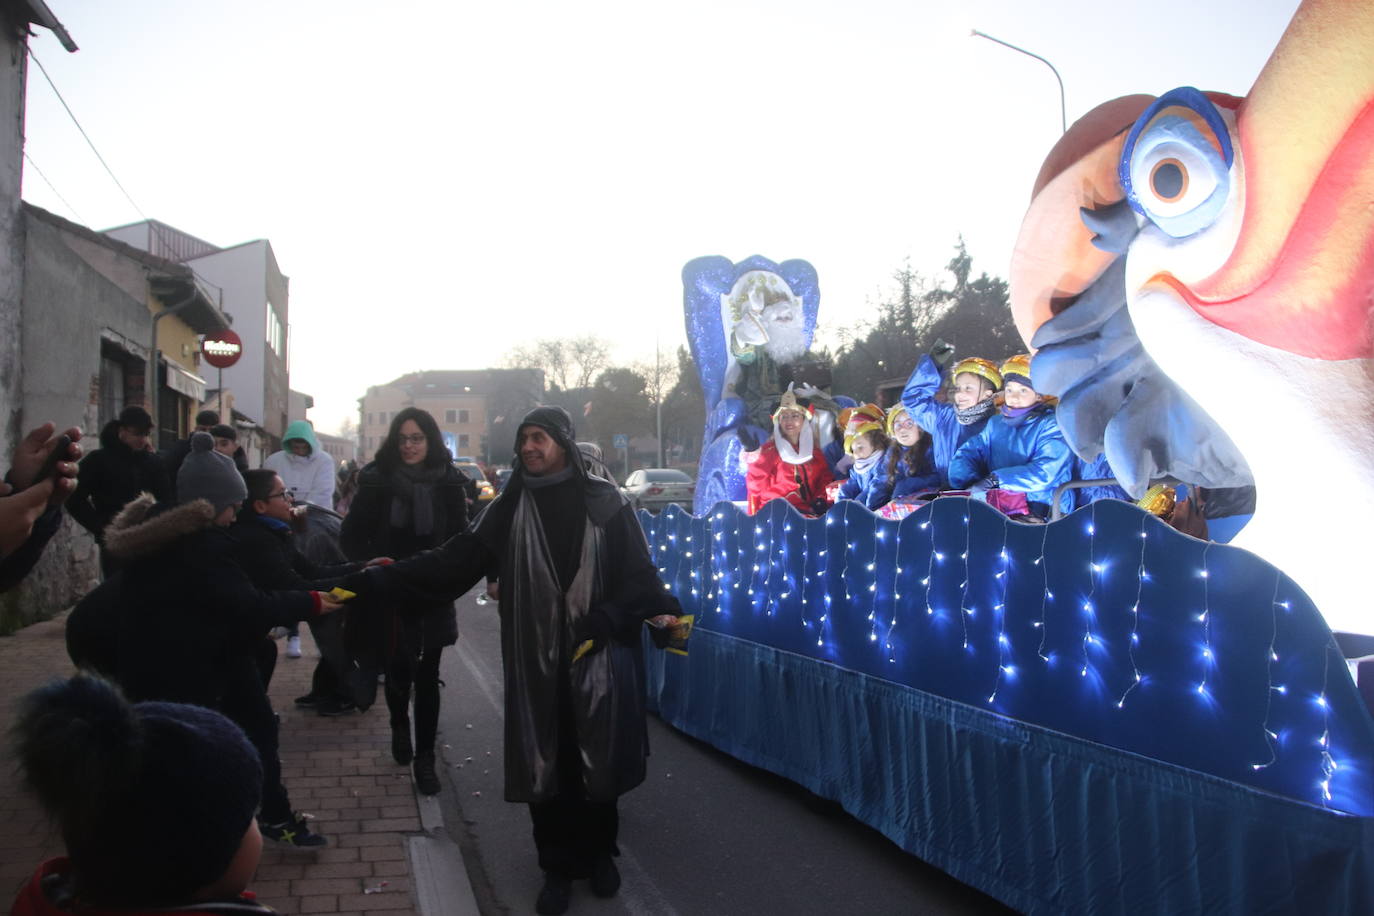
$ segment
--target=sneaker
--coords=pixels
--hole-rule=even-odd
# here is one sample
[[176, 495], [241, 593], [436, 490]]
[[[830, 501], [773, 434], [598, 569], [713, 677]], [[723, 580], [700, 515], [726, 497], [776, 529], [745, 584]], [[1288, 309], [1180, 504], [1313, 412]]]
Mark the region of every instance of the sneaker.
[[441, 790], [441, 785], [435, 769], [435, 759], [433, 753], [417, 755], [414, 759], [413, 769], [416, 789], [423, 795], [431, 796], [439, 794]]
[[557, 916], [566, 912], [569, 906], [571, 893], [571, 882], [568, 878], [546, 871], [544, 884], [539, 894], [536, 903], [536, 912], [542, 916]]
[[288, 628], [280, 626], [269, 629], [268, 636], [274, 640], [283, 638], [287, 636], [289, 632]]
[[616, 894], [621, 884], [621, 877], [612, 857], [604, 853], [595, 860], [590, 881], [591, 889], [596, 896], [603, 898], [609, 898]]
[[317, 714], [326, 717], [334, 717], [348, 714], [356, 710], [356, 706], [352, 701], [344, 699], [326, 699], [317, 703], [315, 707]]
[[303, 849], [318, 849], [328, 846], [328, 840], [323, 836], [312, 832], [304, 818], [297, 813], [293, 813], [291, 820], [275, 824], [260, 824], [260, 832], [266, 838], [288, 847]]
[[304, 708], [314, 708], [321, 704], [323, 699], [312, 693], [295, 698], [293, 702], [296, 706]]
[[288, 637], [286, 653], [286, 658], [300, 658], [302, 655], [299, 636]]

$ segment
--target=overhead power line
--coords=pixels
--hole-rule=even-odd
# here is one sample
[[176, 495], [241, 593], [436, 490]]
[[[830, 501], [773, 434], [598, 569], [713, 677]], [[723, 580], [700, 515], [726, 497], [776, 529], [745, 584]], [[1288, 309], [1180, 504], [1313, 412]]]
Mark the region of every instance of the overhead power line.
[[23, 155], [25, 159], [37, 174], [50, 189], [57, 198], [80, 223], [84, 224], [87, 222], [74, 207], [67, 201], [28, 153], [25, 151]]

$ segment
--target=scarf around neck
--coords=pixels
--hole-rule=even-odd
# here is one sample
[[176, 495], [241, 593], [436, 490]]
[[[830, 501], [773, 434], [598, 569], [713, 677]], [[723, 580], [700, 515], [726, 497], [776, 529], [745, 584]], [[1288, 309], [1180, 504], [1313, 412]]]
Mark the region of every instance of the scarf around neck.
[[432, 466], [399, 464], [390, 474], [392, 497], [390, 516], [390, 523], [393, 528], [406, 529], [421, 537], [432, 535], [435, 530], [436, 485], [447, 472], [447, 464]]
[[855, 458], [852, 467], [852, 472], [856, 474], [865, 474], [872, 468], [882, 459], [886, 457], [886, 452], [879, 452], [875, 451], [865, 458], [860, 459]]
[[800, 434], [798, 448], [794, 449], [791, 445], [775, 426], [773, 440], [783, 461], [790, 464], [802, 464], [812, 459], [814, 454], [814, 435], [810, 422], [804, 424]]
[[967, 408], [955, 408], [956, 421], [961, 425], [968, 426], [985, 419], [995, 411], [996, 407], [993, 397], [989, 397]]

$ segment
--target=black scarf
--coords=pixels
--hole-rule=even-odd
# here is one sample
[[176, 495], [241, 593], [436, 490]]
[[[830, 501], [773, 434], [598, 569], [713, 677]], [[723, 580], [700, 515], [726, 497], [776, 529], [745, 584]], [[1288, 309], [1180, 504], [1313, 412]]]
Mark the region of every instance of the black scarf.
[[388, 474], [392, 492], [390, 515], [390, 527], [411, 531], [416, 537], [425, 538], [431, 536], [435, 530], [436, 486], [446, 473], [448, 467], [444, 464], [433, 467], [422, 465], [409, 465], [401, 463]]

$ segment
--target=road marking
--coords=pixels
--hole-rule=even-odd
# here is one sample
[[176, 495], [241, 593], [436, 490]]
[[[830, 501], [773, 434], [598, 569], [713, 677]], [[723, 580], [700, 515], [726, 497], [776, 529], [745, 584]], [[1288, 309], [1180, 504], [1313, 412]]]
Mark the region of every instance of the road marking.
[[[674, 916], [677, 912], [643, 868], [627, 846], [620, 842], [621, 853], [618, 866], [622, 874], [622, 886], [618, 896], [628, 913], [634, 916]], [[461, 638], [456, 647], [458, 658], [471, 675], [478, 688], [491, 705], [499, 718], [504, 720], [501, 682], [496, 674], [490, 670], [484, 659], [473, 651]]]
[[622, 885], [618, 895], [627, 912], [633, 916], [675, 916], [677, 911], [658, 889], [655, 883], [640, 866], [638, 860], [624, 843], [619, 842], [621, 852], [618, 865], [622, 875]]
[[478, 688], [487, 699], [498, 716], [503, 717], [504, 713], [502, 698], [500, 694], [502, 688], [498, 677], [488, 669], [484, 661], [469, 648], [469, 644], [460, 639], [456, 646], [458, 657], [471, 674]]

